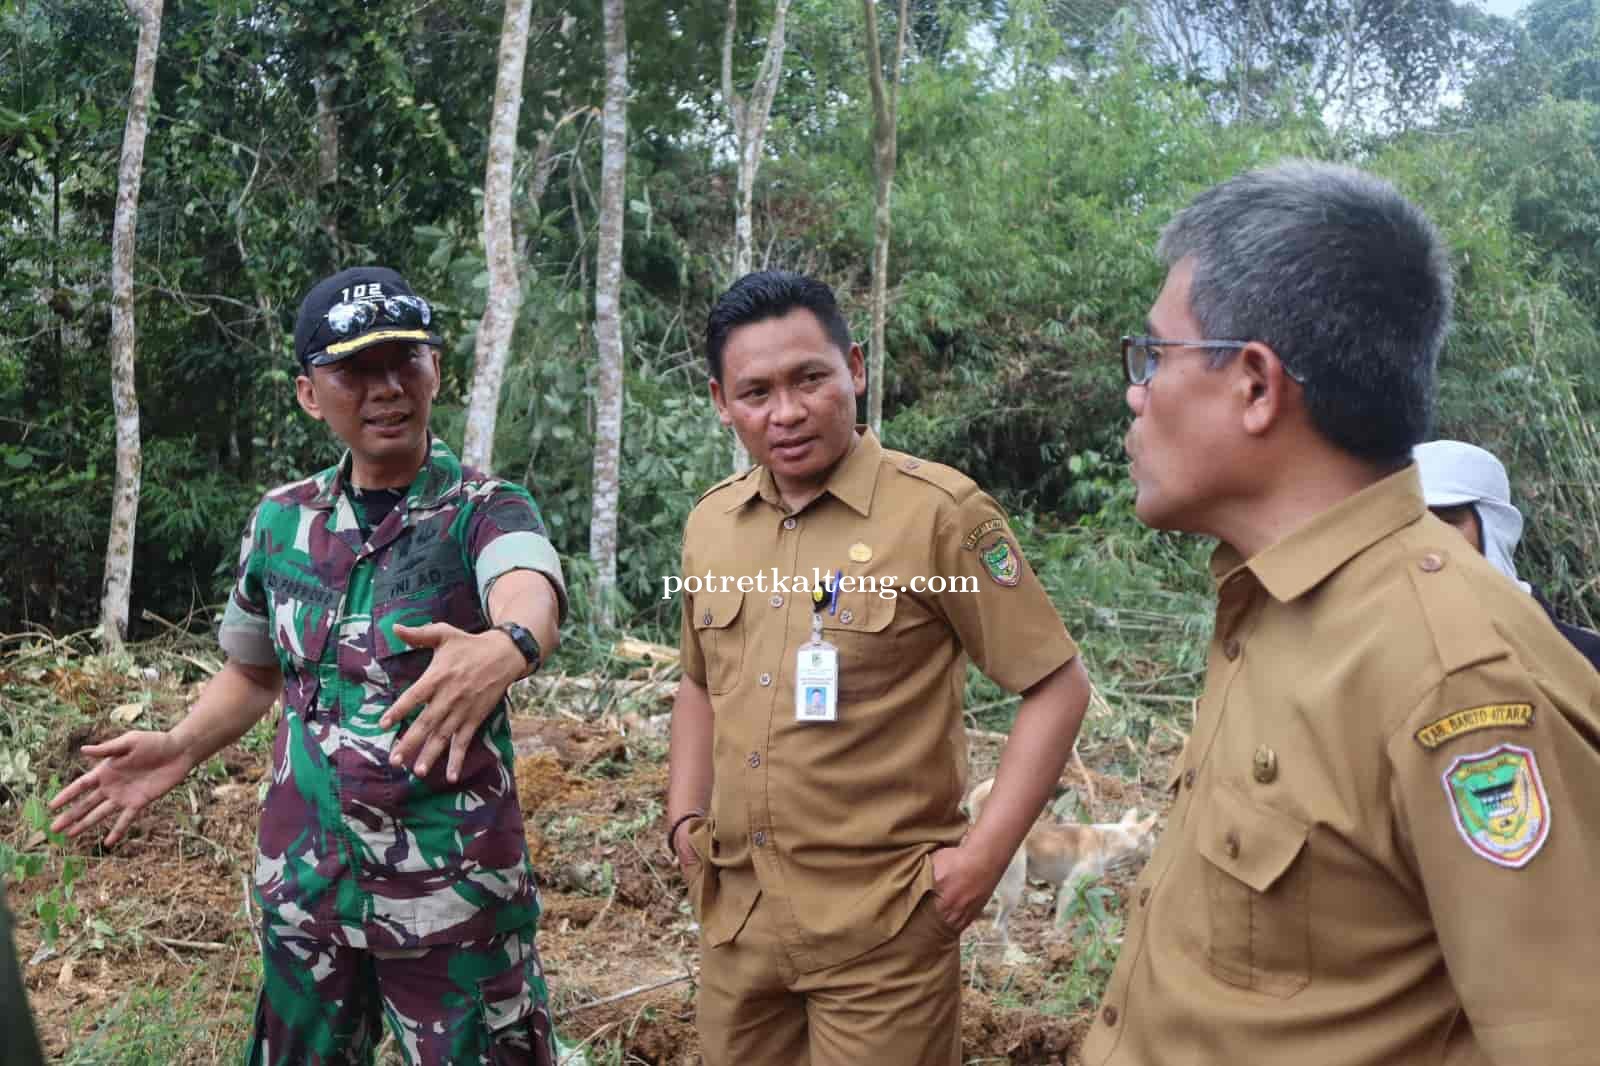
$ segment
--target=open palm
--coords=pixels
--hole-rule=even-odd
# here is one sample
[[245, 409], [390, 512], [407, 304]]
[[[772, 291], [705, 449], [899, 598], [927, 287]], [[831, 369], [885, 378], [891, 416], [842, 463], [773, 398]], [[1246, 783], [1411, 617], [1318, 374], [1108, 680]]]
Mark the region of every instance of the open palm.
[[116, 819], [104, 842], [114, 845], [143, 808], [167, 792], [185, 777], [193, 766], [186, 750], [167, 732], [131, 731], [102, 744], [83, 746], [82, 753], [101, 760], [94, 768], [65, 787], [49, 802], [52, 810], [62, 810], [51, 827], [74, 837], [115, 814]]

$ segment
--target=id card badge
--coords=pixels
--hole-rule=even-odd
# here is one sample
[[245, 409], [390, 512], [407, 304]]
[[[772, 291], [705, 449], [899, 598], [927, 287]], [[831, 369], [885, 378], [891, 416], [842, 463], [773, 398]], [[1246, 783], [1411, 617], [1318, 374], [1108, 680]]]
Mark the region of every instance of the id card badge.
[[796, 662], [795, 717], [798, 722], [837, 722], [838, 658], [836, 647], [826, 641], [814, 640], [799, 649]]

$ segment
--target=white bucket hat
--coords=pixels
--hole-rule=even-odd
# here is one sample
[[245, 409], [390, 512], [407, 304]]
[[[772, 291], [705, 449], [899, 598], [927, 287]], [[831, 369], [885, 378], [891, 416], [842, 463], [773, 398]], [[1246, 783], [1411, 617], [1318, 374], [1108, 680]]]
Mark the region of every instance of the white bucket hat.
[[1483, 553], [1491, 564], [1526, 590], [1531, 587], [1518, 579], [1512, 556], [1523, 532], [1524, 518], [1511, 502], [1508, 476], [1502, 463], [1491, 453], [1477, 446], [1453, 440], [1438, 440], [1415, 446], [1412, 456], [1418, 464], [1426, 506], [1433, 508], [1453, 507], [1468, 504], [1474, 505], [1482, 531]]

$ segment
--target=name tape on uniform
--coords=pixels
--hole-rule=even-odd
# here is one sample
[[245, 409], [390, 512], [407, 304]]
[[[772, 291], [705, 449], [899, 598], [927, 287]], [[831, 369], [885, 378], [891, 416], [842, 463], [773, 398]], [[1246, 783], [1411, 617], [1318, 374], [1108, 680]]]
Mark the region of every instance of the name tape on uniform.
[[1476, 731], [1495, 728], [1526, 728], [1532, 725], [1535, 709], [1528, 703], [1491, 704], [1454, 712], [1429, 723], [1416, 731], [1415, 738], [1425, 749], [1434, 750], [1449, 741]]
[[999, 518], [990, 518], [981, 523], [966, 535], [962, 542], [962, 549], [967, 550], [975, 550], [980, 540], [988, 534], [997, 530], [1001, 530], [1005, 528], [1004, 520]]

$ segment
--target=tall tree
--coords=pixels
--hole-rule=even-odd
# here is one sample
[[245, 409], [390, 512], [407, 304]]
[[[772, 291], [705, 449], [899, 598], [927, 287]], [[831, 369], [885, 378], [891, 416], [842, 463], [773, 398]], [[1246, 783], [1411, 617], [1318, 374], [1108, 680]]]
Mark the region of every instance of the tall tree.
[[1225, 115], [1246, 117], [1259, 113], [1273, 94], [1290, 88], [1316, 111], [1333, 110], [1344, 127], [1415, 127], [1436, 114], [1442, 91], [1459, 86], [1475, 31], [1472, 9], [1449, 0], [1139, 0], [1136, 16], [1156, 62], [1172, 65], [1186, 80], [1209, 79], [1218, 90], [1213, 102]]
[[621, 290], [627, 135], [628, 56], [624, 0], [603, 0], [605, 51], [605, 94], [602, 118], [602, 164], [595, 293], [595, 328], [599, 360], [590, 542], [590, 555], [596, 571], [595, 603], [597, 623], [610, 626], [617, 579], [617, 537], [623, 398], [623, 344], [620, 302]]
[[875, 181], [874, 241], [871, 282], [871, 331], [868, 356], [868, 424], [875, 433], [881, 433], [884, 381], [888, 256], [891, 233], [891, 198], [897, 159], [897, 107], [908, 21], [909, 0], [899, 0], [895, 53], [886, 88], [875, 5], [877, 0], [863, 0], [869, 85], [873, 110], [873, 158]]
[[483, 202], [482, 235], [489, 276], [488, 298], [476, 337], [475, 370], [467, 409], [463, 461], [486, 471], [490, 470], [501, 387], [522, 295], [512, 228], [512, 197], [514, 162], [532, 0], [506, 0], [498, 60], [498, 72], [490, 128]]
[[[738, 0], [728, 0], [726, 25], [723, 39], [721, 77], [722, 96], [735, 137], [737, 150], [737, 189], [731, 278], [736, 281], [752, 270], [753, 215], [753, 190], [760, 163], [774, 96], [781, 76], [785, 43], [785, 26], [790, 0], [777, 0], [765, 50], [748, 98], [741, 97], [733, 85], [733, 64], [737, 22]], [[749, 466], [749, 456], [735, 434], [733, 467], [736, 472]]]
[[128, 624], [133, 553], [139, 502], [142, 464], [139, 411], [134, 377], [136, 341], [133, 282], [132, 276], [140, 188], [156, 57], [161, 33], [163, 0], [126, 0], [140, 27], [119, 166], [117, 198], [114, 215], [111, 275], [112, 299], [110, 345], [112, 391], [116, 426], [116, 470], [102, 590], [101, 622], [105, 649], [120, 652]]
[[737, 22], [738, 0], [728, 0], [727, 19], [723, 41], [721, 76], [722, 95], [737, 144], [737, 192], [732, 269], [733, 280], [751, 271], [753, 189], [760, 163], [774, 96], [781, 77], [785, 42], [785, 24], [791, 0], [777, 0], [765, 50], [748, 97], [741, 97], [734, 86], [733, 67]]
[[320, 224], [329, 241], [330, 248], [337, 250], [339, 238], [337, 211], [336, 207], [339, 166], [339, 130], [335, 104], [335, 92], [338, 76], [336, 71], [330, 67], [325, 69], [313, 81], [316, 104], [316, 118], [318, 145], [318, 197], [322, 201], [323, 211]]
[[1524, 11], [1530, 49], [1548, 70], [1551, 93], [1557, 97], [1600, 103], [1600, 0], [1532, 0]]

